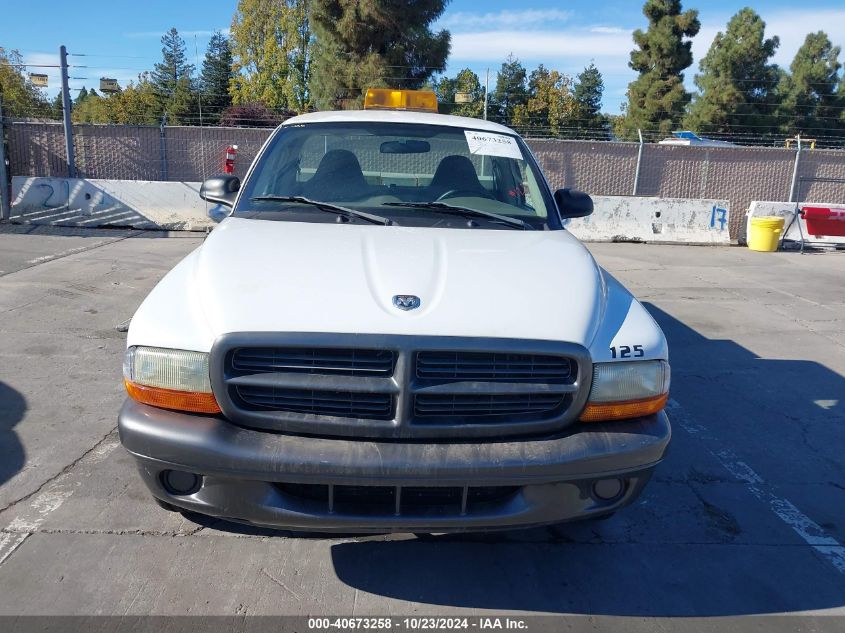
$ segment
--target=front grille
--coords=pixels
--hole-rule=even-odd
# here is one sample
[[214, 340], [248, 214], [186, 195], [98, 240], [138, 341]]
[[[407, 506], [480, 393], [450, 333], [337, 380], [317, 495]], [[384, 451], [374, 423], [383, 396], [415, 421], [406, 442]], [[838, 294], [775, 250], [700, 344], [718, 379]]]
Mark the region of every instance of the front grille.
[[477, 394], [416, 394], [414, 401], [414, 415], [429, 419], [434, 418], [460, 416], [520, 416], [554, 411], [564, 405], [566, 396], [559, 394], [530, 393], [526, 394]]
[[265, 347], [267, 348], [243, 348], [235, 350], [232, 355], [231, 366], [234, 372], [242, 374], [279, 372], [302, 373], [317, 375], [342, 375], [359, 377], [374, 376], [392, 376], [396, 358], [392, 351], [375, 349], [331, 348]]
[[521, 488], [517, 486], [456, 486], [444, 487], [422, 486], [378, 486], [278, 483], [276, 488], [286, 495], [308, 503], [316, 503], [333, 513], [363, 514], [389, 516], [450, 513], [470, 514], [474, 511], [489, 509], [491, 504], [508, 502]]
[[248, 427], [298, 434], [400, 440], [433, 440], [451, 438], [499, 438], [554, 433], [574, 422], [588, 395], [592, 371], [589, 353], [580, 345], [545, 341], [388, 335], [301, 333], [232, 333], [219, 338], [211, 352], [211, 384], [225, 418]]
[[546, 382], [565, 383], [573, 378], [571, 361], [566, 357], [532, 354], [498, 353], [451, 351], [426, 351], [417, 353], [416, 370], [417, 377], [423, 379], [442, 379], [519, 382]]
[[271, 410], [325, 416], [378, 419], [390, 419], [393, 415], [393, 399], [389, 394], [369, 393], [355, 393], [335, 391], [323, 391], [255, 386], [237, 386], [234, 391], [244, 407], [253, 410]]

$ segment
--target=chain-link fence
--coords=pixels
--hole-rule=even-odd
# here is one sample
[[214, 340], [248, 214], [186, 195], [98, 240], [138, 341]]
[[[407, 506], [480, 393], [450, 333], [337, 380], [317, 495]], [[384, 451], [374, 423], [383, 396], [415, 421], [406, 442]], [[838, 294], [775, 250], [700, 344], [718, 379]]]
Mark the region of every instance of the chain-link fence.
[[[635, 195], [674, 198], [708, 198], [729, 200], [731, 211], [731, 237], [739, 237], [745, 211], [753, 200], [788, 201], [795, 190], [802, 201], [845, 202], [845, 150], [805, 149], [799, 153], [795, 149], [747, 147], [696, 147], [578, 140], [528, 139], [528, 144], [542, 165], [552, 187], [572, 186], [596, 195]], [[78, 177], [139, 180], [199, 181], [222, 170], [225, 151], [229, 145], [238, 145], [236, 173], [242, 176], [272, 130], [250, 128], [77, 125], [73, 127]], [[11, 175], [63, 177], [67, 175], [63, 127], [58, 123], [12, 123], [7, 126]]]
[[845, 203], [845, 150], [804, 150], [799, 153], [794, 149], [742, 147], [701, 147], [643, 144], [640, 160], [640, 145], [633, 143], [596, 142], [551, 140], [530, 140], [529, 145], [543, 167], [552, 187], [573, 186], [596, 195], [634, 195], [673, 198], [725, 199], [729, 201], [731, 210], [730, 227], [731, 237], [736, 239], [744, 227], [744, 214], [753, 200], [790, 201], [794, 188], [801, 201]]
[[[236, 173], [243, 174], [272, 130], [266, 129], [230, 128], [215, 127], [74, 125], [77, 176], [81, 178], [136, 180], [197, 181], [221, 172], [226, 147], [238, 145]], [[15, 123], [7, 124], [11, 175], [29, 176], [68, 177], [63, 126], [58, 123]]]

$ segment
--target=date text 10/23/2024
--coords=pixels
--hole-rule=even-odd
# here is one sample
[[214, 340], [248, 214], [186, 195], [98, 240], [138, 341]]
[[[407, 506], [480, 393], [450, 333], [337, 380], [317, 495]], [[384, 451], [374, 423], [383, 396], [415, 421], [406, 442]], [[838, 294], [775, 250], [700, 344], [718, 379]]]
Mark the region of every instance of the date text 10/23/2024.
[[402, 618], [382, 617], [317, 617], [308, 619], [308, 629], [312, 631], [352, 631], [356, 630], [395, 631], [422, 631], [471, 630], [527, 630], [528, 625], [525, 619], [505, 617], [476, 617], [472, 618], [458, 617], [406, 617]]

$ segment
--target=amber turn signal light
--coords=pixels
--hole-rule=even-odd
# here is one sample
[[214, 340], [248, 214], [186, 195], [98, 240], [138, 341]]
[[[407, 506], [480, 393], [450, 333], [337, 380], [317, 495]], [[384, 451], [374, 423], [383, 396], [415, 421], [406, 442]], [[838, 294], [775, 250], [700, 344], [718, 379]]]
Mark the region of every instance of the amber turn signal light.
[[133, 399], [141, 403], [157, 407], [174, 410], [199, 413], [218, 414], [222, 411], [212, 393], [179, 391], [141, 385], [125, 380], [124, 382], [128, 395]]
[[668, 398], [668, 393], [659, 396], [645, 399], [623, 402], [593, 403], [588, 403], [579, 419], [584, 422], [591, 422], [610, 421], [628, 419], [652, 415], [662, 410], [666, 405]]

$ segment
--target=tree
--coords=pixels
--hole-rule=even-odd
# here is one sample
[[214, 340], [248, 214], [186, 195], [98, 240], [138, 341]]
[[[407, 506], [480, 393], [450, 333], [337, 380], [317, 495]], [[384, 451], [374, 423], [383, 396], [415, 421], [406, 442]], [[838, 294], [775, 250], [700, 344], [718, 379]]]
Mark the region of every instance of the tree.
[[301, 112], [307, 109], [309, 104], [308, 83], [310, 74], [312, 38], [306, 0], [240, 0], [231, 25], [232, 75], [229, 84], [229, 91], [235, 104], [245, 104], [261, 102], [272, 108], [290, 108]]
[[442, 78], [435, 86], [438, 97], [440, 113], [477, 118], [483, 118], [484, 100], [484, 89], [480, 83], [479, 77], [468, 67], [459, 72], [454, 79]]
[[149, 73], [141, 73], [137, 83], [130, 82], [122, 91], [111, 96], [108, 100], [110, 108], [110, 116], [112, 121], [117, 124], [140, 125], [159, 125], [163, 112], [158, 93], [150, 78]]
[[156, 64], [150, 76], [149, 81], [157, 93], [162, 110], [167, 113], [169, 124], [181, 124], [192, 123], [198, 105], [194, 93], [193, 75], [195, 67], [187, 62], [186, 44], [175, 28], [171, 28], [161, 39], [162, 47], [162, 61]]
[[765, 23], [757, 13], [749, 8], [744, 8], [731, 18], [724, 33], [717, 34], [708, 52], [700, 64], [701, 73], [694, 78], [700, 92], [693, 102], [684, 125], [701, 134], [723, 133], [762, 134], [773, 131], [775, 106], [778, 96], [777, 85], [780, 72], [777, 66], [769, 62], [779, 46], [779, 37], [765, 38]]
[[808, 34], [803, 44], [799, 49], [790, 67], [791, 74], [783, 76], [781, 90], [783, 96], [780, 112], [780, 119], [784, 132], [791, 135], [798, 133], [811, 137], [827, 135], [836, 127], [842, 104], [841, 97], [837, 92], [838, 73], [842, 65], [838, 59], [841, 48], [833, 45], [824, 31], [814, 33]]
[[83, 100], [77, 101], [72, 110], [72, 119], [74, 123], [107, 123], [111, 122], [111, 99], [100, 97], [93, 89]]
[[175, 90], [180, 79], [185, 78], [191, 79], [196, 67], [188, 63], [185, 43], [175, 28], [172, 28], [161, 37], [162, 49], [162, 61], [155, 64], [154, 69], [150, 75], [150, 79], [154, 87], [163, 95], [171, 95]]
[[838, 120], [839, 126], [843, 129], [845, 129], [845, 76], [844, 74], [838, 86], [837, 95], [838, 99], [841, 106], [839, 121]]
[[27, 118], [51, 117], [51, 108], [46, 98], [41, 90], [33, 85], [31, 81], [24, 75], [24, 66], [21, 54], [16, 50], [8, 50], [0, 47], [0, 100], [2, 100], [4, 117]]
[[572, 91], [572, 82], [571, 78], [555, 70], [550, 71], [541, 65], [531, 73], [528, 83], [528, 96], [526, 102], [515, 106], [511, 122], [514, 126], [534, 135], [566, 136], [571, 130], [575, 113], [575, 103]]
[[88, 96], [88, 92], [84, 85], [78, 93], [76, 98], [73, 102], [73, 106], [75, 107], [81, 104]]
[[220, 125], [230, 127], [275, 127], [281, 123], [282, 118], [263, 104], [259, 103], [243, 104], [232, 105], [223, 112], [220, 118]]
[[233, 102], [229, 91], [229, 86], [234, 74], [232, 70], [233, 58], [229, 41], [221, 32], [215, 31], [208, 44], [199, 80], [199, 86], [202, 99], [202, 108], [204, 116], [211, 122], [218, 122], [222, 113]]
[[601, 112], [604, 84], [602, 75], [593, 62], [577, 76], [573, 94], [575, 103], [575, 117], [578, 127], [585, 131], [590, 139], [607, 140], [608, 136], [608, 119]]
[[663, 135], [670, 133], [680, 122], [691, 97], [683, 85], [683, 71], [692, 64], [691, 40], [687, 39], [695, 36], [700, 28], [697, 10], [682, 11], [681, 0], [646, 0], [643, 11], [649, 22], [647, 31], [637, 30], [633, 36], [637, 48], [631, 53], [630, 67], [639, 73], [639, 77], [629, 85], [626, 113], [622, 131], [626, 137], [635, 137], [638, 128]]
[[310, 87], [312, 99], [319, 109], [361, 108], [363, 92], [370, 87], [419, 88], [436, 72], [442, 72], [450, 49], [449, 31], [432, 32], [430, 25], [442, 15], [447, 0], [361, 0], [354, 2], [343, 0], [310, 0], [311, 18], [316, 38]]
[[49, 114], [50, 118], [55, 119], [62, 119], [63, 115], [63, 100], [61, 92], [58, 92], [55, 96], [49, 105]]
[[519, 60], [510, 54], [499, 70], [495, 88], [491, 95], [490, 106], [493, 113], [492, 119], [506, 124], [510, 123], [518, 106], [527, 104], [528, 98], [528, 92], [526, 84], [526, 70]]

